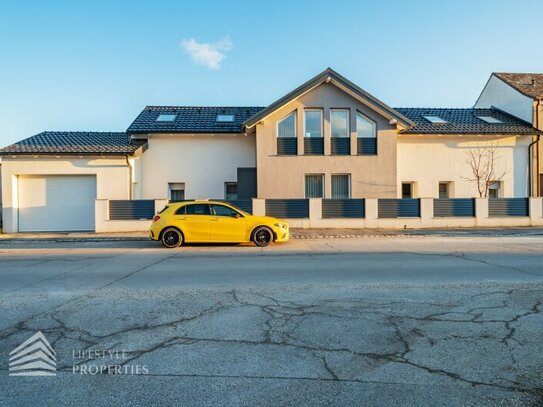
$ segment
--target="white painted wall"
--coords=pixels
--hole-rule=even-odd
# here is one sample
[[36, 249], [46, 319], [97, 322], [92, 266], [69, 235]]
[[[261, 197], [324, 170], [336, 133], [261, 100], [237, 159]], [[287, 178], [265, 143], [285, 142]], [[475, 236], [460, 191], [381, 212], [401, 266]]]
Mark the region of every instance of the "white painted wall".
[[255, 141], [254, 136], [237, 135], [197, 135], [153, 135], [149, 137], [148, 142], [149, 148], [135, 162], [134, 195], [136, 199], [168, 199], [168, 183], [185, 183], [185, 199], [206, 198], [224, 198], [224, 183], [237, 181], [237, 167], [255, 167]]
[[14, 158], [4, 157], [2, 163], [2, 192], [3, 231], [7, 233], [14, 233], [18, 231], [18, 175], [60, 175], [91, 174], [96, 176], [96, 199], [129, 199], [129, 173], [125, 157], [115, 158], [56, 158], [48, 156], [40, 156], [36, 158], [28, 157]]
[[397, 156], [398, 180], [398, 197], [401, 197], [401, 182], [416, 182], [415, 196], [423, 198], [439, 198], [438, 183], [448, 181], [453, 183], [453, 198], [479, 197], [475, 184], [464, 179], [472, 175], [470, 167], [466, 161], [469, 150], [479, 145], [495, 145], [497, 149], [496, 173], [501, 173], [504, 168], [507, 172], [502, 180], [502, 197], [527, 197], [527, 149], [532, 137], [527, 136], [494, 138], [473, 136], [437, 136], [431, 135], [413, 136], [399, 135], [398, 139]]
[[477, 108], [485, 108], [496, 107], [530, 123], [533, 123], [533, 99], [522, 94], [495, 76], [492, 75], [482, 92], [474, 107]]

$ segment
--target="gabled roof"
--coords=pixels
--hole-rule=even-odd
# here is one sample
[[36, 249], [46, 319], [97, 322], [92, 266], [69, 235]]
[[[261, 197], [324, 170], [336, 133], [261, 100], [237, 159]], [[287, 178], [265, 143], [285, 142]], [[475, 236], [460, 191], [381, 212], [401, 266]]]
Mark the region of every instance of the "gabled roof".
[[129, 135], [124, 132], [74, 132], [46, 131], [33, 136], [1, 149], [0, 150], [0, 155], [37, 154], [62, 154], [66, 155], [70, 154], [83, 155], [131, 155], [143, 144], [140, 142], [131, 143]]
[[253, 116], [244, 121], [244, 126], [251, 127], [287, 103], [293, 100], [321, 84], [325, 82], [330, 82], [351, 93], [360, 99], [367, 102], [374, 109], [384, 116], [390, 119], [395, 119], [406, 127], [413, 125], [411, 121], [400, 113], [365, 91], [344, 77], [339, 74], [331, 68], [328, 68], [322, 72], [287, 94]]
[[[244, 131], [243, 126], [243, 122], [263, 109], [265, 107], [209, 106], [147, 106], [137, 117], [127, 130], [128, 133], [241, 133]], [[169, 114], [176, 115], [175, 120], [170, 122], [156, 122], [160, 114]], [[217, 115], [234, 115], [234, 122], [216, 122]]]
[[[470, 108], [395, 108], [415, 123], [414, 127], [400, 131], [401, 134], [496, 134], [529, 135], [538, 134], [542, 132], [536, 129], [530, 124], [524, 121], [495, 108], [486, 109]], [[423, 116], [437, 116], [448, 123], [434, 124]], [[502, 123], [488, 123], [478, 117], [492, 117]]]
[[533, 98], [543, 98], [543, 74], [539, 73], [511, 73], [495, 72], [491, 74], [497, 77], [524, 95]]

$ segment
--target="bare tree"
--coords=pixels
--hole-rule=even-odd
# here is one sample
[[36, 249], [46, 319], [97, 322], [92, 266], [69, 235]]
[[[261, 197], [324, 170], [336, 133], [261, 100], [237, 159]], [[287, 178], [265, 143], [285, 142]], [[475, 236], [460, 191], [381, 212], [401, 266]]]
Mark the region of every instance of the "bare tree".
[[489, 188], [492, 184], [501, 180], [505, 175], [507, 171], [505, 167], [504, 167], [503, 171], [497, 172], [496, 165], [498, 160], [497, 155], [497, 147], [494, 145], [481, 145], [470, 149], [467, 154], [466, 162], [469, 166], [471, 170], [471, 175], [468, 177], [461, 177], [466, 180], [475, 183], [480, 197], [488, 197]]

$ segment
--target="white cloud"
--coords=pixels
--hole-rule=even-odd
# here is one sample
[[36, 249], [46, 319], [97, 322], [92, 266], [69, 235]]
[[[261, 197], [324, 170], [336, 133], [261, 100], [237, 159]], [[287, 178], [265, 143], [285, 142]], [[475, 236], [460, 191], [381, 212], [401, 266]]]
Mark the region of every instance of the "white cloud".
[[190, 58], [195, 64], [204, 66], [211, 70], [219, 70], [222, 62], [226, 57], [225, 53], [229, 51], [233, 48], [233, 43], [229, 38], [225, 38], [219, 41], [212, 43], [199, 43], [193, 37], [182, 41], [180, 45], [189, 56]]

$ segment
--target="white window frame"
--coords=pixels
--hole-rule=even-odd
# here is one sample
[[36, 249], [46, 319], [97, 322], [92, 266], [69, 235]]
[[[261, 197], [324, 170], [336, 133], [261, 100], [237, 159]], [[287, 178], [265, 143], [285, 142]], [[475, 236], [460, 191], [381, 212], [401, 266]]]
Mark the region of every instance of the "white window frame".
[[[496, 198], [502, 198], [503, 196], [503, 181], [499, 180], [497, 181], [491, 181], [488, 187], [487, 199], [488, 198], [490, 198], [490, 194], [491, 186], [494, 184], [498, 184], [498, 194]], [[495, 199], [494, 197], [493, 199]]]
[[236, 199], [239, 199], [239, 186], [238, 182], [230, 181], [224, 183], [224, 199], [229, 199], [227, 196], [228, 190], [228, 186], [231, 185], [236, 185], [237, 195]]
[[[330, 183], [331, 181], [331, 189], [333, 184], [332, 180], [334, 176], [347, 176], [348, 182], [348, 191], [347, 198], [344, 199], [351, 199], [352, 195], [351, 188], [352, 190], [351, 179], [351, 174], [349, 173], [333, 173], [335, 174], [331, 174]], [[330, 192], [332, 200], [333, 198], [334, 200], [332, 188]]]
[[[297, 132], [297, 127], [298, 129], [297, 122], [297, 110], [294, 110], [277, 121], [276, 126], [276, 138], [289, 139], [296, 139], [298, 135]], [[279, 134], [279, 125], [285, 120], [291, 116], [292, 115], [294, 115], [294, 137], [280, 137]]]
[[[324, 114], [322, 108], [306, 108], [308, 109], [304, 109], [303, 128], [304, 132], [303, 133], [303, 137], [306, 138], [324, 139], [323, 124]], [[321, 137], [307, 137], [306, 134], [306, 112], [315, 112], [315, 111], [320, 113], [321, 117], [320, 124], [320, 129]]]
[[[305, 199], [323, 199], [325, 198], [326, 190], [326, 177], [324, 173], [305, 173], [307, 174], [303, 174], [304, 198]], [[306, 177], [308, 176], [320, 176], [322, 180], [322, 197], [320, 198], [308, 198], [306, 195]]]
[[[330, 137], [333, 138], [342, 138], [346, 139], [350, 138], [351, 133], [350, 124], [350, 109], [346, 108], [331, 108], [330, 111]], [[347, 114], [347, 136], [345, 137], [334, 137], [333, 134], [333, 125], [332, 116], [333, 112], [346, 112]], [[340, 175], [342, 174], [337, 174]]]
[[373, 120], [361, 112], [357, 110], [356, 112], [356, 116], [360, 115], [362, 117], [368, 121], [373, 124], [373, 136], [371, 137], [362, 137], [358, 135], [357, 117], [355, 117], [355, 125], [356, 129], [355, 130], [356, 134], [356, 138], [369, 139], [376, 139], [377, 137], [377, 125], [376, 121]]

